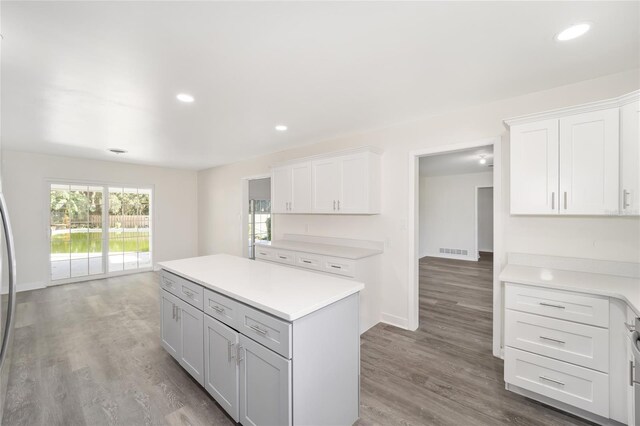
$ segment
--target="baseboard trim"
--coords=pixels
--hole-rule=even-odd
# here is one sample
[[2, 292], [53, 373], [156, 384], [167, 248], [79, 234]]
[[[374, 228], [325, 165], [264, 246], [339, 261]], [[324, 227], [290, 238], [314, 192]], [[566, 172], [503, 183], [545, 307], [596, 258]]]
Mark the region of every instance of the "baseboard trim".
[[[46, 285], [42, 282], [32, 282], [28, 283], [20, 283], [17, 285], [16, 292], [21, 292], [35, 290], [42, 289], [46, 288]], [[4, 288], [4, 285], [2, 289], [0, 292], [0, 294], [8, 294], [8, 288]]]
[[405, 329], [408, 329], [408, 319], [391, 314], [382, 312], [381, 315], [381, 322], [397, 327]]
[[450, 259], [469, 261], [473, 261], [476, 262], [478, 261], [478, 257], [471, 255], [472, 254], [466, 256], [453, 254], [445, 254], [441, 253], [437, 252], [439, 253], [428, 253], [421, 257], [432, 257]]

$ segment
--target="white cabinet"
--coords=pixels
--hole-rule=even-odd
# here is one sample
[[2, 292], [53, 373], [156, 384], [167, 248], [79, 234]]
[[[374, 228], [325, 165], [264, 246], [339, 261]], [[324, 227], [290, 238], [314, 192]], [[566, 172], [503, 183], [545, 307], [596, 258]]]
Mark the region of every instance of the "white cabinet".
[[161, 345], [167, 352], [177, 360], [179, 360], [180, 334], [180, 327], [177, 316], [177, 307], [178, 299], [174, 296], [166, 291], [161, 291], [160, 305], [161, 317]]
[[640, 209], [640, 101], [636, 101], [622, 106], [620, 110], [620, 192], [620, 210], [622, 214], [629, 215], [640, 215]]
[[273, 168], [272, 173], [272, 212], [277, 213], [351, 214], [376, 214], [380, 212], [380, 156], [367, 150], [354, 152], [348, 154], [321, 156]]
[[561, 205], [560, 210], [561, 214], [597, 215], [616, 214], [618, 210], [619, 164], [619, 108], [613, 108], [604, 110], [574, 115], [560, 119], [559, 125], [560, 137], [560, 183]]
[[311, 164], [307, 162], [275, 168], [272, 172], [272, 213], [307, 213], [311, 212]]
[[572, 215], [640, 215], [640, 100], [640, 90], [621, 97], [594, 103], [516, 118], [504, 121], [510, 126], [510, 182], [511, 214], [545, 215], [549, 214]]
[[201, 311], [166, 291], [161, 289], [161, 344], [180, 364], [187, 371], [202, 385], [204, 381], [203, 338], [203, 315]]
[[292, 425], [291, 398], [291, 362], [250, 339], [244, 335], [240, 335], [240, 422], [244, 425]]
[[326, 158], [312, 161], [313, 178], [312, 197], [313, 213], [337, 213], [337, 204], [340, 198], [340, 171], [338, 158]]
[[558, 212], [558, 163], [559, 146], [558, 135], [558, 119], [513, 126], [511, 130], [511, 153], [510, 157], [511, 179], [511, 214], [552, 214]]
[[179, 299], [177, 307], [178, 321], [180, 328], [180, 332], [179, 361], [182, 367], [186, 370], [202, 385], [204, 381], [203, 337], [203, 313], [194, 307]]
[[229, 327], [212, 318], [205, 316], [204, 328], [205, 374], [204, 386], [213, 397], [237, 423], [239, 420], [239, 369], [237, 359], [238, 333]]

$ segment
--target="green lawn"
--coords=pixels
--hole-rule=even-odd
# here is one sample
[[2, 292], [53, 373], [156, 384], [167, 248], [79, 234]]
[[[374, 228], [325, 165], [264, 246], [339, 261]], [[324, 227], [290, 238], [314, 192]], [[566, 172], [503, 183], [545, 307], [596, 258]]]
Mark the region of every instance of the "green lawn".
[[[102, 250], [102, 244], [101, 233], [93, 232], [95, 233], [70, 233], [51, 235], [51, 253], [100, 253]], [[109, 252], [149, 252], [149, 234], [142, 232], [138, 233], [134, 232], [109, 232]]]

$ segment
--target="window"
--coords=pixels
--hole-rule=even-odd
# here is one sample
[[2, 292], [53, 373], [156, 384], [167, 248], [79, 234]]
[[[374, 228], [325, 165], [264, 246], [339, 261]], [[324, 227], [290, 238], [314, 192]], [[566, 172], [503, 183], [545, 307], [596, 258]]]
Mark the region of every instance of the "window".
[[150, 188], [117, 187], [102, 185], [86, 185], [50, 183], [50, 260], [51, 281], [62, 282], [75, 281], [92, 276], [105, 276], [115, 272], [152, 268], [151, 240], [151, 212], [152, 192]]
[[270, 210], [271, 204], [270, 200], [250, 200], [249, 205], [249, 213], [248, 217], [249, 221], [248, 225], [249, 243], [249, 251], [251, 259], [255, 257], [254, 249], [255, 241], [271, 241], [271, 215]]

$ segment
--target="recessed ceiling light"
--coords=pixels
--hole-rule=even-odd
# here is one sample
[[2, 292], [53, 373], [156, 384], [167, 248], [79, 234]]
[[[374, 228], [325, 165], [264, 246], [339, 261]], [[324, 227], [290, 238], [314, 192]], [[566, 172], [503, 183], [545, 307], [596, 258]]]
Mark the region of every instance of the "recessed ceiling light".
[[122, 154], [127, 153], [127, 150], [116, 148], [111, 148], [107, 150], [109, 151], [116, 154]]
[[176, 97], [179, 101], [187, 103], [191, 103], [194, 102], [194, 98], [192, 95], [184, 93], [181, 93], [176, 96]]
[[287, 130], [289, 128], [285, 125], [276, 125], [275, 128], [275, 130], [280, 131], [282, 132]]
[[575, 24], [556, 35], [556, 40], [561, 41], [566, 41], [574, 39], [583, 35], [588, 32], [591, 26], [589, 23], [578, 23], [580, 24]]

